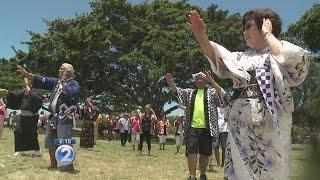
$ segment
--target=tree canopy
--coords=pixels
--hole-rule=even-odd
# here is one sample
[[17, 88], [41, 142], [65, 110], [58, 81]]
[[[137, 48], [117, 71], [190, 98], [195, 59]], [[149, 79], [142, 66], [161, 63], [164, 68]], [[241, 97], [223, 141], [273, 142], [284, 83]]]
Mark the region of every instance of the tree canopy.
[[320, 20], [319, 22], [320, 16], [320, 4], [318, 3], [319, 4], [315, 4], [309, 9], [308, 9], [300, 19], [300, 20], [295, 23], [294, 23], [289, 27], [288, 32], [289, 34], [299, 40], [304, 42], [310, 50], [314, 52], [318, 52], [320, 49], [320, 38], [319, 34], [320, 30]]
[[303, 84], [296, 88], [294, 92], [295, 108], [293, 115], [293, 123], [298, 126], [310, 131], [314, 128], [319, 128], [320, 124], [320, 111], [317, 109], [320, 105], [320, 96], [319, 92], [320, 86], [320, 66], [319, 61], [320, 41], [319, 37], [320, 27], [320, 4], [316, 4], [304, 13], [300, 20], [290, 26], [288, 30], [285, 34], [285, 37], [298, 44], [302, 46], [308, 47], [310, 51], [314, 52], [314, 57], [312, 58], [308, 75], [305, 80]]
[[74, 18], [65, 20], [60, 18], [50, 21], [44, 21], [49, 29], [44, 34], [28, 31], [31, 38], [30, 42], [25, 42], [29, 48], [28, 52], [17, 51], [18, 63], [24, 65], [30, 72], [51, 76], [57, 76], [57, 71], [62, 62], [67, 62], [73, 64], [76, 71], [76, 78], [80, 82], [82, 97], [94, 96], [100, 106], [110, 111], [120, 112], [150, 103], [154, 106], [157, 113], [170, 98], [163, 76], [168, 72], [172, 73], [176, 79], [177, 86], [186, 87], [192, 87], [191, 74], [203, 70], [210, 70], [209, 66], [186, 23], [188, 14], [191, 9], [198, 9], [203, 17], [207, 21], [210, 37], [231, 49], [244, 49], [244, 44], [240, 40], [242, 35], [241, 28], [241, 18], [239, 14], [231, 14], [227, 11], [219, 10], [217, 6], [213, 4], [205, 11], [198, 7], [190, 5], [186, 1], [172, 2], [168, 0], [161, 0], [139, 4], [132, 4], [124, 0], [98, 0], [90, 3], [92, 12], [83, 14], [78, 14]]
[[[228, 10], [220, 10], [214, 3], [205, 10], [184, 1], [173, 2], [168, 0], [157, 0], [140, 4], [132, 4], [125, 0], [97, 0], [90, 3], [91, 9], [90, 13], [76, 14], [74, 18], [68, 19], [58, 18], [50, 21], [44, 20], [48, 30], [42, 34], [35, 32], [29, 31], [30, 41], [24, 43], [28, 45], [28, 53], [18, 49], [15, 57], [9, 60], [1, 59], [0, 64], [0, 87], [6, 87], [12, 89], [18, 89], [22, 87], [22, 78], [14, 70], [13, 65], [18, 64], [22, 65], [31, 72], [48, 76], [57, 76], [59, 66], [64, 62], [72, 63], [76, 71], [76, 78], [79, 82], [81, 87], [81, 95], [83, 99], [92, 95], [99, 107], [110, 113], [121, 112], [151, 103], [157, 112], [161, 111], [165, 102], [172, 100], [163, 76], [168, 72], [172, 73], [178, 86], [185, 88], [194, 86], [191, 74], [197, 72], [211, 69], [186, 23], [189, 11], [196, 8], [206, 22], [209, 38], [233, 51], [245, 50], [245, 45], [243, 41], [241, 18], [240, 14], [230, 14]], [[315, 4], [312, 8], [305, 12], [299, 21], [290, 26], [284, 37], [297, 44], [309, 47], [314, 52], [319, 52], [320, 43], [318, 34], [320, 25], [318, 20], [320, 16], [319, 4]], [[319, 85], [314, 81], [319, 79], [319, 63], [314, 63], [304, 84], [295, 90], [296, 113], [301, 114], [306, 113], [314, 118], [319, 117], [315, 108], [320, 101], [317, 91]], [[231, 87], [230, 82], [217, 79], [222, 86]], [[296, 115], [294, 119], [294, 123], [301, 123]]]

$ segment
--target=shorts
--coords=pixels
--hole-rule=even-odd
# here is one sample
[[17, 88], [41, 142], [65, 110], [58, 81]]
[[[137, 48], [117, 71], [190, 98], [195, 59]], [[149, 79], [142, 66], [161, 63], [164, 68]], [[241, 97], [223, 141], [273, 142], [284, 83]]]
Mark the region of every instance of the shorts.
[[198, 154], [206, 156], [211, 156], [212, 152], [212, 137], [209, 129], [201, 128], [190, 128], [189, 132], [185, 139], [186, 145], [186, 156], [188, 156], [188, 154]]
[[178, 147], [182, 146], [183, 142], [183, 135], [178, 135], [175, 137], [176, 143], [176, 147]]
[[134, 146], [135, 143], [139, 143], [140, 141], [140, 134], [136, 133], [132, 133], [131, 136], [131, 141]]
[[161, 144], [166, 143], [166, 135], [159, 135], [159, 143]]
[[227, 140], [228, 134], [228, 132], [219, 132], [219, 136], [218, 139], [214, 139], [213, 142], [213, 149], [216, 149], [220, 147], [223, 149], [227, 148], [226, 147]]
[[[57, 139], [71, 139], [72, 137], [72, 129], [73, 125], [71, 124], [61, 124], [57, 126]], [[55, 138], [53, 133], [52, 135], [51, 127], [48, 125], [47, 124], [46, 130], [45, 147], [47, 149], [51, 149], [55, 147], [57, 146], [54, 144], [54, 140]]]

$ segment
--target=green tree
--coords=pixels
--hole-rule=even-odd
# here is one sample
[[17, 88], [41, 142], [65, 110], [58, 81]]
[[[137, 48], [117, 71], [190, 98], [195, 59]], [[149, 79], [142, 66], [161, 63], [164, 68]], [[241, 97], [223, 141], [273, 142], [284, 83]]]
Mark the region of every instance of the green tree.
[[293, 114], [293, 121], [294, 125], [295, 125], [306, 130], [310, 132], [313, 128], [319, 127], [320, 123], [319, 119], [320, 115], [320, 112], [318, 108], [320, 105], [320, 95], [319, 91], [320, 85], [320, 66], [319, 62], [311, 61], [311, 63], [308, 75], [306, 79], [302, 85], [297, 87], [294, 92], [295, 108], [295, 110]]
[[171, 72], [177, 79], [176, 83], [181, 87], [190, 87], [194, 84], [191, 80], [191, 74], [202, 70], [209, 69], [209, 65], [206, 60], [186, 24], [188, 12], [192, 9], [198, 9], [203, 16], [207, 20], [210, 37], [231, 50], [241, 50], [244, 46], [240, 40], [242, 36], [241, 27], [241, 18], [239, 14], [229, 15], [228, 11], [219, 11], [216, 5], [212, 5], [205, 11], [198, 7], [190, 5], [186, 1], [172, 2], [168, 0], [157, 0], [149, 3], [131, 4], [124, 0], [98, 0], [90, 3], [92, 12], [84, 14], [78, 14], [74, 18], [66, 20], [60, 18], [50, 21], [45, 21], [49, 31], [43, 34], [29, 31], [31, 41], [27, 42], [30, 50], [26, 53], [21, 51], [17, 52], [18, 63], [24, 65], [32, 72], [52, 76], [57, 76], [57, 71], [62, 62], [68, 62], [74, 65], [76, 72], [77, 80], [80, 81], [82, 97], [94, 96], [100, 106], [112, 112], [120, 112], [150, 103], [154, 106], [156, 111], [160, 112], [164, 103], [171, 98], [167, 91], [167, 86], [162, 76], [167, 72]]
[[313, 5], [310, 9], [308, 9], [300, 19], [300, 20], [290, 26], [288, 30], [288, 36], [290, 36], [296, 39], [298, 43], [299, 44], [304, 43], [310, 50], [314, 52], [318, 52], [320, 49], [320, 38], [319, 34], [320, 30], [320, 20], [319, 22], [320, 16], [320, 4], [318, 3]]
[[15, 59], [8, 60], [3, 58], [1, 59], [0, 60], [0, 88], [3, 88], [11, 90], [21, 89], [24, 86], [23, 83], [22, 77], [17, 73], [15, 67], [16, 63]]
[[296, 88], [294, 92], [295, 110], [293, 114], [293, 121], [294, 125], [298, 126], [307, 130], [310, 131], [317, 126], [319, 129], [320, 121], [319, 119], [320, 115], [318, 108], [320, 105], [320, 98], [319, 94], [320, 82], [319, 84], [320, 76], [320, 68], [319, 59], [320, 41], [319, 37], [320, 27], [320, 23], [318, 19], [320, 18], [320, 4], [314, 4], [310, 9], [306, 11], [299, 21], [290, 25], [287, 32], [284, 34], [284, 38], [299, 45], [303, 47], [308, 47], [313, 53], [313, 57], [311, 60], [311, 62], [308, 76], [302, 85]]

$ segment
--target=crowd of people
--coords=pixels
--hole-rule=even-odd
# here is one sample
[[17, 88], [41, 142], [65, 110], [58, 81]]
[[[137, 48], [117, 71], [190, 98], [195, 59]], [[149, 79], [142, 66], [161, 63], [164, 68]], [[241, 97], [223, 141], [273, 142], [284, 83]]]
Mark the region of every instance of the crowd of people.
[[168, 118], [162, 112], [158, 117], [152, 108], [151, 104], [147, 104], [144, 109], [139, 109], [123, 113], [119, 116], [113, 115], [107, 115], [94, 106], [91, 98], [88, 98], [82, 114], [80, 115], [83, 120], [80, 139], [80, 147], [83, 149], [93, 148], [96, 143], [96, 139], [99, 137], [103, 140], [109, 142], [120, 137], [120, 142], [121, 146], [126, 146], [127, 142], [130, 142], [133, 150], [138, 150], [142, 153], [143, 144], [146, 142], [149, 156], [151, 153], [151, 140], [159, 140], [159, 150], [165, 150], [166, 139], [170, 132], [176, 137], [177, 150], [176, 154], [180, 153], [179, 149], [183, 141], [183, 123], [185, 122], [184, 115], [177, 116], [175, 121], [170, 122]]
[[[185, 112], [185, 118], [179, 117], [174, 123], [170, 123], [164, 114], [156, 114], [151, 105], [147, 104], [144, 109], [132, 111], [131, 113], [123, 113], [119, 119], [115, 115], [105, 116], [95, 107], [91, 98], [87, 98], [83, 112], [83, 120], [80, 142], [80, 147], [84, 149], [93, 148], [96, 142], [98, 133], [106, 133], [108, 142], [113, 139], [115, 131], [119, 131], [121, 146], [126, 146], [127, 140], [131, 141], [133, 150], [137, 149], [142, 153], [144, 141], [147, 143], [148, 155], [151, 155], [151, 139], [154, 134], [158, 135], [160, 150], [164, 150], [170, 127], [174, 127], [174, 135], [176, 139], [176, 154], [180, 154], [180, 148], [184, 141], [186, 145], [186, 154], [189, 171], [189, 180], [196, 179], [196, 168], [198, 163], [200, 171], [200, 180], [207, 179], [206, 172], [207, 168], [212, 169], [213, 164], [210, 158], [214, 152], [218, 165], [225, 166], [225, 179], [290, 179], [291, 169], [290, 153], [291, 149], [291, 136], [293, 101], [290, 88], [302, 84], [308, 72], [308, 51], [285, 41], [281, 41], [277, 38], [281, 32], [281, 19], [275, 12], [269, 9], [256, 9], [245, 13], [242, 20], [244, 39], [249, 49], [244, 52], [231, 52], [222, 46], [210, 40], [206, 33], [206, 25], [204, 21], [196, 10], [192, 10], [189, 15], [188, 24], [203, 53], [207, 58], [213, 73], [222, 78], [230, 78], [233, 83], [233, 92], [231, 96], [222, 88], [215, 81], [207, 71], [194, 74], [195, 88], [188, 88], [184, 89], [176, 86], [170, 72], [164, 76], [171, 90], [178, 98]], [[49, 151], [51, 163], [48, 169], [58, 169], [62, 171], [75, 171], [73, 164], [66, 166], [58, 166], [54, 154], [57, 147], [54, 143], [54, 139], [66, 139], [71, 138], [77, 115], [77, 104], [79, 100], [80, 90], [79, 83], [74, 79], [75, 75], [72, 64], [63, 63], [58, 71], [59, 78], [54, 78], [37, 75], [30, 73], [21, 67], [17, 67], [19, 72], [25, 77], [25, 89], [15, 94], [5, 89], [0, 89], [0, 93], [7, 94], [7, 105], [0, 98], [0, 138], [3, 131], [3, 121], [7, 107], [21, 110], [20, 128], [15, 129], [15, 154], [27, 150], [39, 151], [36, 126], [38, 119], [37, 111], [41, 108], [41, 102], [36, 90], [43, 89], [51, 91], [49, 110], [51, 114], [46, 125], [46, 135], [45, 146]], [[219, 146], [222, 150], [222, 157], [220, 162]]]

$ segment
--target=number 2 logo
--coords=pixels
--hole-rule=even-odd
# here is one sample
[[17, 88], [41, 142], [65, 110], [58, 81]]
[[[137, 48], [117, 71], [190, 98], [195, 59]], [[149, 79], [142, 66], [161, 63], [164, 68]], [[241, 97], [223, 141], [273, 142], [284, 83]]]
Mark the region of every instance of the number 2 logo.
[[71, 163], [75, 160], [75, 156], [76, 154], [74, 150], [71, 146], [67, 145], [62, 145], [58, 147], [55, 153], [56, 160], [62, 165], [68, 165], [73, 164]]
[[61, 149], [61, 153], [63, 153], [67, 152], [63, 157], [61, 160], [62, 161], [68, 161], [68, 162], [73, 160], [70, 158], [70, 156], [72, 152], [70, 147], [69, 149], [70, 145], [69, 147], [64, 147]]

